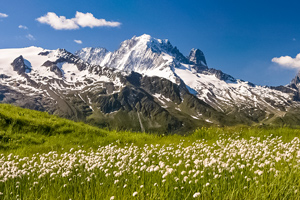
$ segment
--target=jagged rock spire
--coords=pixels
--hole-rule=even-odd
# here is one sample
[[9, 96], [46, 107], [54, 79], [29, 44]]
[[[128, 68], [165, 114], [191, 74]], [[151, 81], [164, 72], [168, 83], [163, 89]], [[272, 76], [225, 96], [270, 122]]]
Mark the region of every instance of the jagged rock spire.
[[194, 47], [190, 52], [189, 56], [188, 57], [189, 61], [194, 64], [200, 65], [204, 65], [207, 66], [206, 60], [204, 55], [202, 51], [198, 49], [194, 49]]

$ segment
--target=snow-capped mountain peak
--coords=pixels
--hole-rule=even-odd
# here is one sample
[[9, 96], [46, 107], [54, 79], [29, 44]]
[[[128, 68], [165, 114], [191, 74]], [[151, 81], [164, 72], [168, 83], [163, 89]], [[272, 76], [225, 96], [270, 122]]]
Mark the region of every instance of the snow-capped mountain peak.
[[96, 48], [91, 47], [87, 47], [75, 52], [75, 56], [76, 55], [86, 62], [97, 65], [97, 64], [101, 64], [101, 63], [104, 59], [107, 54], [112, 53], [105, 48], [98, 47]]
[[138, 37], [134, 36], [132, 39], [128, 40], [127, 39], [127, 43], [140, 45], [141, 49], [152, 49], [150, 50], [154, 53], [161, 54], [165, 54], [169, 55], [175, 59], [175, 60], [186, 63], [187, 65], [188, 61], [187, 58], [178, 50], [176, 46], [173, 46], [169, 40], [167, 39], [159, 39], [149, 36], [151, 35], [145, 34]]
[[130, 39], [124, 41], [117, 50], [113, 52], [109, 52], [103, 49], [96, 50], [92, 48], [85, 48], [81, 50], [76, 52], [75, 54], [85, 61], [90, 63], [117, 69], [122, 71], [126, 71], [128, 72], [133, 71], [149, 76], [157, 76], [169, 79], [170, 80], [175, 83], [178, 82], [177, 77], [173, 70], [177, 67], [180, 67], [180, 63], [190, 64], [190, 63], [186, 56], [183, 55], [177, 48], [172, 45], [168, 39], [157, 39], [147, 34], [144, 34], [140, 36], [134, 36]]
[[[185, 127], [183, 121], [188, 120], [187, 125], [193, 127], [194, 122], [200, 124], [213, 121], [218, 123], [231, 124], [232, 120], [238, 123], [268, 123], [279, 118], [283, 118], [288, 111], [300, 106], [299, 84], [300, 80], [299, 75], [292, 81], [293, 85], [274, 88], [258, 86], [235, 78], [218, 70], [208, 67], [203, 52], [198, 49], [192, 49], [188, 56], [184, 56], [168, 39], [157, 39], [145, 34], [140, 36], [135, 36], [123, 42], [117, 50], [110, 52], [104, 48], [84, 48], [73, 54], [64, 49], [50, 50], [37, 47], [30, 47], [18, 49], [0, 49], [0, 102], [13, 103], [24, 107], [45, 110], [76, 119], [85, 118], [95, 112], [95, 124], [116, 124], [116, 121], [110, 121], [118, 118], [121, 127], [127, 127], [131, 123], [135, 128], [146, 125], [150, 129], [160, 127]], [[119, 118], [111, 117], [118, 113]], [[128, 118], [132, 121], [127, 123]]]
[[144, 46], [147, 48], [152, 48], [152, 50], [158, 52], [156, 53], [160, 53], [163, 51], [167, 51], [168, 48], [173, 48], [173, 47], [169, 41], [168, 39], [157, 39], [147, 34], [144, 34], [138, 37], [135, 36], [129, 40], [127, 40], [129, 43], [133, 41], [140, 46]]
[[[288, 105], [289, 98], [290, 94], [286, 94], [264, 87], [256, 86], [253, 84], [235, 79], [231, 76], [213, 68], [208, 68], [204, 53], [199, 49], [192, 49], [187, 57], [185, 56], [166, 39], [157, 39], [146, 34], [139, 36], [135, 36], [121, 43], [120, 48], [113, 52], [106, 55], [104, 59], [97, 61], [97, 63], [111, 68], [115, 68], [121, 71], [133, 71], [141, 74], [145, 76], [156, 76], [167, 79], [177, 84], [184, 82], [190, 92], [213, 107], [219, 110], [225, 110], [229, 108], [240, 107], [247, 101], [246, 106], [250, 104], [254, 107], [260, 107], [269, 110], [274, 110], [274, 101], [278, 105]], [[268, 104], [270, 96], [275, 100]], [[89, 57], [93, 57], [92, 53]], [[79, 55], [83, 59], [88, 60]]]

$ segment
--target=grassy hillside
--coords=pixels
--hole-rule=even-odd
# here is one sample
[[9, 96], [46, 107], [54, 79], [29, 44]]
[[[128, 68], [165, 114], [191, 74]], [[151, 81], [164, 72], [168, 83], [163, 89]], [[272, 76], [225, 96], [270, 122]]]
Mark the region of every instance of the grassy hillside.
[[46, 152], [54, 150], [61, 152], [73, 148], [83, 148], [87, 149], [91, 148], [95, 149], [101, 146], [107, 145], [116, 142], [120, 145], [124, 145], [127, 143], [132, 143], [139, 146], [156, 143], [162, 144], [179, 143], [184, 139], [186, 145], [196, 140], [203, 139], [210, 143], [214, 142], [219, 138], [220, 134], [227, 138], [235, 135], [244, 138], [268, 136], [281, 136], [284, 141], [289, 142], [295, 137], [300, 136], [300, 130], [286, 127], [277, 128], [267, 127], [254, 127], [240, 126], [219, 128], [215, 127], [206, 127], [200, 128], [191, 133], [182, 133], [178, 135], [151, 134], [127, 131], [105, 130], [82, 123], [69, 120], [52, 115], [45, 112], [41, 112], [22, 108], [6, 104], [0, 104], [0, 153], [8, 154], [12, 152], [21, 155], [28, 155], [39, 152]]
[[109, 133], [107, 131], [90, 126], [83, 123], [79, 123], [57, 117], [44, 112], [35, 111], [21, 108], [6, 104], [0, 104], [0, 151], [24, 150], [24, 153], [37, 152], [42, 150], [38, 148], [43, 148], [44, 151], [56, 149], [66, 145], [77, 145], [81, 143], [86, 143], [89, 141], [93, 141], [95, 137], [100, 138], [105, 136]]
[[41, 112], [22, 108], [7, 104], [0, 104], [0, 128], [4, 131], [8, 133], [27, 133], [29, 134], [34, 133], [38, 133], [44, 135], [50, 136], [58, 134], [64, 134], [73, 133], [77, 134], [80, 133], [85, 134], [89, 132], [90, 133], [101, 135], [105, 135], [106, 133], [99, 129], [90, 126], [83, 123], [78, 123], [65, 119], [63, 119], [53, 115], [49, 115], [49, 114], [45, 112]]
[[[73, 148], [95, 148], [112, 143], [116, 141], [120, 144], [133, 143], [141, 145], [145, 143], [149, 143], [157, 141], [161, 136], [157, 134], [136, 133], [128, 131], [110, 131], [91, 126], [86, 124], [69, 120], [52, 115], [45, 112], [41, 112], [22, 108], [6, 104], [0, 104], [0, 153], [8, 154], [11, 153], [16, 153], [19, 155], [30, 155], [39, 152], [41, 153], [51, 151], [56, 151], [61, 152]], [[174, 136], [161, 141], [168, 143], [178, 139], [181, 136]]]

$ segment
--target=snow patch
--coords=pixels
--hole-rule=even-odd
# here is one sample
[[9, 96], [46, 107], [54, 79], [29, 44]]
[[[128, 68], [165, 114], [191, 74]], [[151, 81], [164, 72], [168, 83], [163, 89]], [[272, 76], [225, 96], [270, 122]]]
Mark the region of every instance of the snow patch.
[[200, 119], [198, 117], [191, 115], [191, 117], [195, 119]]

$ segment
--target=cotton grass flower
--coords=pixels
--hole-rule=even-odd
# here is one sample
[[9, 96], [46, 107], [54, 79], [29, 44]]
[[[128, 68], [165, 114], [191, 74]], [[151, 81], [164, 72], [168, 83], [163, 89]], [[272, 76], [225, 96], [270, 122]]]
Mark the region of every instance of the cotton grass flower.
[[196, 198], [200, 196], [200, 192], [196, 192], [195, 194], [194, 192], [193, 198]]
[[132, 196], [134, 197], [138, 195], [138, 192], [134, 192]]
[[[300, 139], [295, 139], [290, 142], [283, 142], [278, 136], [273, 138], [267, 137], [260, 140], [254, 136], [248, 140], [234, 137], [224, 139], [220, 138], [212, 144], [207, 144], [205, 140], [198, 140], [187, 145], [182, 142], [177, 144], [136, 146], [129, 144], [121, 147], [115, 144], [111, 144], [87, 151], [82, 149], [58, 153], [54, 151], [32, 155], [32, 157], [22, 157], [12, 154], [6, 155], [0, 155], [0, 184], [5, 185], [11, 181], [17, 183], [12, 186], [22, 188], [25, 179], [28, 186], [33, 191], [48, 182], [53, 183], [63, 180], [69, 181], [71, 187], [76, 181], [81, 188], [87, 187], [96, 181], [97, 186], [104, 190], [112, 186], [116, 191], [120, 189], [128, 191], [132, 188], [127, 186], [138, 183], [137, 187], [146, 192], [149, 188], [155, 190], [158, 185], [169, 186], [174, 189], [173, 193], [182, 192], [200, 185], [214, 189], [221, 182], [240, 182], [243, 192], [248, 185], [254, 185], [267, 187], [267, 183], [262, 182], [266, 180], [271, 179], [277, 176], [282, 176], [286, 173], [293, 170], [300, 170]], [[66, 182], [62, 182], [60, 187], [67, 187]], [[294, 188], [289, 191], [298, 191], [300, 188]], [[138, 195], [138, 190], [132, 194]]]

